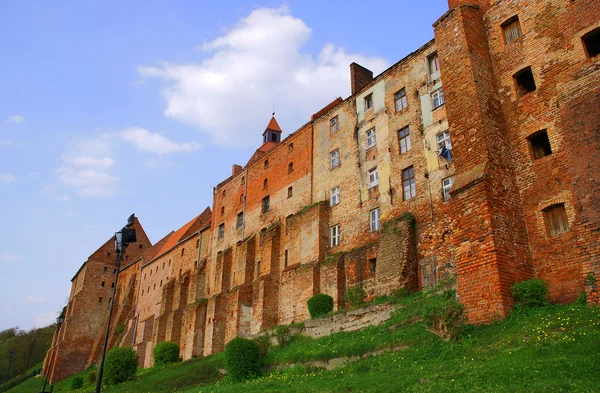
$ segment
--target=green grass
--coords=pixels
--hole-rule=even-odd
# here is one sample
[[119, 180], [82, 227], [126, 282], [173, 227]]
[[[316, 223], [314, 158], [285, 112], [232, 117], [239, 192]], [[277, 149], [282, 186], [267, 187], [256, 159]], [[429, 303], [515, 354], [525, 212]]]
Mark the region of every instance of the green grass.
[[[350, 333], [341, 332], [319, 339], [297, 337], [284, 348], [272, 347], [264, 360], [268, 365], [297, 364], [293, 367], [269, 373], [256, 380], [238, 384], [221, 377], [216, 369], [225, 367], [222, 354], [157, 369], [142, 370], [135, 381], [106, 389], [102, 392], [181, 392], [185, 393], [216, 392], [457, 392], [600, 392], [600, 309], [579, 305], [552, 305], [540, 308], [519, 310], [504, 320], [489, 325], [465, 327], [460, 340], [448, 343], [426, 330], [422, 320], [422, 307], [429, 301], [426, 295], [418, 293], [394, 302], [405, 306], [395, 312], [389, 321], [381, 325]], [[383, 348], [404, 348], [401, 350], [365, 358], [330, 371], [322, 369], [310, 369], [300, 363], [310, 360], [323, 360], [368, 353]], [[41, 390], [41, 385], [34, 387], [30, 380], [9, 391], [13, 393], [33, 393]], [[69, 380], [57, 384], [55, 392], [68, 391]], [[76, 392], [93, 392], [93, 387], [89, 385]]]

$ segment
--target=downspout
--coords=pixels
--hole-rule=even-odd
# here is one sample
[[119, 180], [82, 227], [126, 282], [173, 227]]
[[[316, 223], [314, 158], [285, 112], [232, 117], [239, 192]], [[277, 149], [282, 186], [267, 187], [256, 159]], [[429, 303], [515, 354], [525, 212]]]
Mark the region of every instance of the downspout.
[[242, 233], [242, 243], [245, 239], [245, 233], [246, 215], [247, 197], [247, 193], [248, 173], [248, 166], [247, 164], [244, 180], [245, 178], [244, 189], [244, 197], [243, 212]]
[[136, 298], [136, 302], [135, 306], [136, 314], [134, 328], [132, 340], [132, 347], [133, 349], [135, 343], [137, 332], [137, 328], [139, 320], [139, 312], [138, 305], [139, 301], [141, 284], [142, 278], [142, 270], [144, 259], [142, 258], [144, 257], [140, 258], [140, 269], [139, 273], [138, 290]]

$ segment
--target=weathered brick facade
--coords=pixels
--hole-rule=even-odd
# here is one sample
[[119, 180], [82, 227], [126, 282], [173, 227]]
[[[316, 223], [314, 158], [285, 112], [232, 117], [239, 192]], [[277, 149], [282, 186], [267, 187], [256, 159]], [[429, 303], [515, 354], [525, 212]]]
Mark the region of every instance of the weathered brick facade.
[[[600, 184], [594, 159], [600, 155], [600, 58], [582, 37], [600, 27], [600, 2], [593, 0], [504, 0], [449, 0], [450, 10], [434, 24], [435, 38], [377, 76], [355, 62], [351, 66], [351, 97], [336, 100], [315, 113], [307, 123], [281, 141], [281, 128], [273, 117], [263, 133], [263, 143], [245, 166], [233, 165], [231, 176], [215, 187], [212, 207], [152, 247], [143, 235], [136, 260], [131, 258], [120, 272], [110, 345], [131, 345], [138, 351], [141, 366], [152, 366], [152, 348], [165, 339], [179, 343], [184, 359], [219, 352], [234, 336], [249, 336], [278, 325], [309, 319], [306, 301], [317, 292], [332, 295], [336, 308], [344, 306], [344, 292], [358, 284], [374, 297], [402, 287], [412, 290], [439, 284], [455, 288], [472, 324], [487, 322], [506, 315], [512, 305], [510, 286], [515, 282], [539, 276], [548, 282], [552, 301], [570, 302], [585, 291], [589, 302], [598, 305], [600, 297], [594, 278], [600, 274]], [[51, 377], [59, 380], [98, 360], [108, 305], [97, 305], [101, 264], [91, 264], [92, 256], [75, 277], [65, 322], [45, 363], [55, 354]]]

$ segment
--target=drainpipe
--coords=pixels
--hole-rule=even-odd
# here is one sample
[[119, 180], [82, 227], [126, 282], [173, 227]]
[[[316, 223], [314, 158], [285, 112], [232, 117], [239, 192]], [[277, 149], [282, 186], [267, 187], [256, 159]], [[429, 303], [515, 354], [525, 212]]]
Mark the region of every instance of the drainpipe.
[[244, 190], [244, 197], [243, 212], [242, 233], [242, 243], [245, 239], [246, 215], [247, 197], [247, 193], [248, 173], [248, 166], [246, 166]]

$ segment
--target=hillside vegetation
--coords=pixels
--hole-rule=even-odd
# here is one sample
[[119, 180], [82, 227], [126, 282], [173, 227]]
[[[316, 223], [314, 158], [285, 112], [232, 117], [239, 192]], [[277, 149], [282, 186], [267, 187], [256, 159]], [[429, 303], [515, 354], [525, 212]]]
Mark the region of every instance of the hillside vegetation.
[[[226, 367], [224, 353], [157, 368], [140, 370], [135, 381], [103, 388], [103, 392], [135, 393], [148, 392], [359, 392], [552, 392], [599, 392], [600, 382], [600, 309], [579, 304], [546, 306], [520, 309], [501, 321], [489, 325], [464, 327], [458, 340], [445, 341], [426, 329], [423, 319], [423, 311], [433, 300], [433, 296], [418, 293], [401, 298], [378, 299], [395, 303], [399, 306], [390, 320], [381, 325], [350, 333], [342, 332], [318, 339], [295, 337], [284, 347], [272, 346], [264, 359], [264, 374], [257, 379], [235, 384], [220, 372]], [[10, 393], [29, 393], [41, 391], [43, 380], [36, 377], [16, 387]], [[88, 379], [89, 370], [81, 374], [87, 385], [73, 392], [83, 393], [94, 392], [94, 386]], [[327, 370], [314, 360], [337, 359], [337, 367]], [[54, 392], [70, 392], [70, 378], [55, 385]]]

